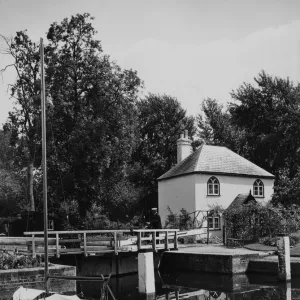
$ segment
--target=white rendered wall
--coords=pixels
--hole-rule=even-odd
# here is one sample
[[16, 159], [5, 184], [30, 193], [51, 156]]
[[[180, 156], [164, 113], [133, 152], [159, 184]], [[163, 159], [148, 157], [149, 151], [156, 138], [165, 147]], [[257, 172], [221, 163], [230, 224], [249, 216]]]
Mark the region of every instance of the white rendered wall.
[[[220, 184], [220, 196], [207, 196], [207, 182], [209, 178], [213, 175], [207, 174], [195, 174], [195, 184], [196, 206], [196, 210], [208, 210], [210, 206], [218, 204], [219, 205], [226, 209], [228, 207], [238, 194], [249, 193], [250, 189], [253, 196], [253, 185], [254, 181], [259, 178], [241, 177], [235, 176], [215, 175], [215, 177], [219, 180]], [[259, 197], [255, 197], [256, 200], [261, 203], [264, 204], [271, 199], [273, 193], [274, 179], [266, 179], [260, 178], [264, 185], [264, 198]]]
[[169, 213], [167, 207], [169, 206], [172, 212], [178, 214], [182, 208], [186, 209], [189, 213], [195, 211], [195, 174], [189, 175], [158, 181], [158, 205], [159, 213], [161, 217], [163, 228], [165, 224], [166, 217]]
[[[189, 212], [193, 212], [197, 210], [209, 210], [210, 206], [218, 204], [219, 205], [226, 209], [239, 193], [249, 193], [250, 189], [253, 196], [253, 183], [257, 178], [219, 175], [214, 176], [220, 181], [220, 196], [207, 196], [207, 180], [214, 175], [207, 174], [193, 174], [184, 176], [158, 181], [158, 203], [159, 213], [161, 217], [163, 227], [165, 224], [166, 217], [169, 213], [167, 207], [169, 206], [174, 213], [179, 213], [182, 208], [186, 209]], [[269, 200], [270, 200], [273, 193], [274, 180], [260, 178], [264, 184], [264, 198], [257, 197], [256, 200], [264, 204]]]

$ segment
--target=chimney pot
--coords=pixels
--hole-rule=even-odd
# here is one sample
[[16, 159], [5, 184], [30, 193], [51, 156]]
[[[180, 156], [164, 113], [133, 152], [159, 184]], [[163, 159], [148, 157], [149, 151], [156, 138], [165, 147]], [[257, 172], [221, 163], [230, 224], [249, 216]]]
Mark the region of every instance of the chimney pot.
[[191, 145], [191, 140], [189, 140], [188, 135], [188, 130], [185, 130], [184, 132], [180, 134], [180, 139], [177, 140], [177, 163], [181, 162], [184, 159], [191, 154], [192, 150]]
[[184, 131], [185, 135], [185, 138], [188, 139], [188, 130], [186, 130]]

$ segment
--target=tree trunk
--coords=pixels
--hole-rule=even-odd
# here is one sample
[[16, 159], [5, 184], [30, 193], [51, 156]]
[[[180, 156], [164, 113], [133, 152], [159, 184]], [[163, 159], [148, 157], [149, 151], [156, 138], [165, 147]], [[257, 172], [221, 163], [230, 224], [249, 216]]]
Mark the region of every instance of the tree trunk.
[[28, 187], [28, 196], [30, 207], [30, 211], [35, 211], [34, 195], [33, 192], [33, 162], [29, 162], [27, 167], [27, 171]]

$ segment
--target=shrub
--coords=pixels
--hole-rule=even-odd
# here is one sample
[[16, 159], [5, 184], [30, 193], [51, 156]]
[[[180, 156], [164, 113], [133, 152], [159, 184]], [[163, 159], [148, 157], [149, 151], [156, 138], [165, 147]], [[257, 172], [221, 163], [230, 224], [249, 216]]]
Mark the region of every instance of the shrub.
[[180, 211], [180, 214], [176, 214], [172, 212], [172, 211], [169, 206], [168, 208], [169, 214], [168, 214], [166, 219], [165, 226], [167, 228], [171, 228], [175, 229], [186, 230], [193, 228], [193, 223], [192, 218], [190, 213], [188, 213], [183, 207]]
[[[261, 240], [263, 243], [276, 244], [272, 238], [276, 237], [280, 233], [284, 232], [289, 235], [294, 232], [298, 231], [300, 228], [300, 208], [294, 204], [292, 207], [286, 208], [280, 205], [276, 206], [270, 205], [266, 207], [263, 206], [258, 203], [250, 203], [252, 204], [243, 205], [233, 210], [224, 212], [224, 215], [226, 219], [226, 227], [227, 237], [236, 238], [247, 240]], [[262, 238], [266, 238], [263, 241]]]
[[187, 236], [179, 238], [178, 237], [178, 242], [182, 244], [195, 244], [196, 242], [196, 237], [194, 236]]
[[34, 258], [30, 256], [13, 254], [7, 253], [2, 252], [2, 254], [0, 254], [0, 270], [15, 269], [27, 268], [38, 267], [42, 266], [41, 256], [38, 256]]

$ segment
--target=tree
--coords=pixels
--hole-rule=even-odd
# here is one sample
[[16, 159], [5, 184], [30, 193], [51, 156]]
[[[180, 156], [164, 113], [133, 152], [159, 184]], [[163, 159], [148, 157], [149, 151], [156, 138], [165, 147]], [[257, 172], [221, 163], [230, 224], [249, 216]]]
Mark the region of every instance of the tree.
[[150, 94], [145, 98], [138, 102], [138, 108], [139, 114], [138, 123], [139, 141], [137, 149], [134, 154], [133, 158], [136, 169], [134, 174], [133, 172], [134, 181], [145, 188], [144, 193], [152, 205], [157, 205], [157, 184], [156, 179], [176, 164], [177, 156], [177, 141], [180, 135], [184, 130], [188, 130], [189, 136], [192, 140], [196, 131], [194, 124], [194, 118], [187, 116], [185, 111], [177, 99], [167, 95], [160, 95]]
[[198, 123], [201, 137], [213, 144], [224, 145], [265, 169], [276, 175], [276, 185], [274, 197], [274, 201], [286, 204], [297, 203], [298, 187], [297, 180], [300, 161], [300, 140], [299, 136], [300, 130], [300, 84], [295, 85], [289, 80], [271, 76], [262, 71], [255, 79], [255, 84], [245, 83], [231, 93], [234, 102], [230, 103], [228, 107], [225, 108], [218, 104], [216, 100], [208, 99], [204, 100], [202, 108], [205, 114], [205, 120], [202, 116], [198, 116]]
[[247, 143], [249, 151], [249, 156], [252, 161], [271, 172], [278, 174], [281, 170], [286, 169], [289, 177], [293, 177], [297, 172], [300, 161], [299, 151], [300, 149], [300, 140], [299, 136], [300, 132], [300, 84], [295, 85], [289, 80], [271, 76], [262, 71], [255, 80], [256, 86], [245, 83], [236, 90], [231, 93], [232, 97], [236, 102], [230, 104], [229, 110], [231, 115], [231, 122], [239, 128], [243, 129], [246, 134]]
[[202, 113], [198, 114], [196, 118], [197, 122], [198, 130], [198, 135], [206, 144], [213, 145], [224, 146], [247, 158], [249, 157], [248, 148], [247, 142], [245, 136], [245, 130], [233, 124], [231, 115], [228, 110], [228, 108], [218, 103], [216, 99], [206, 98], [202, 103]]
[[[45, 60], [47, 111], [47, 148], [49, 211], [56, 214], [79, 213], [83, 220], [87, 211], [96, 205], [103, 207], [103, 212], [111, 216], [117, 211], [117, 204], [123, 190], [126, 196], [121, 199], [128, 202], [124, 207], [131, 201], [128, 190], [134, 187], [128, 179], [128, 167], [135, 144], [137, 111], [136, 104], [138, 92], [142, 84], [135, 71], [122, 69], [107, 56], [103, 54], [100, 42], [94, 38], [96, 32], [91, 23], [93, 19], [90, 14], [80, 14], [51, 25], [47, 34], [48, 44], [45, 48]], [[17, 150], [15, 162], [21, 169], [25, 163], [29, 171], [30, 197], [33, 206], [33, 168], [38, 187], [41, 183], [40, 164], [40, 136], [39, 119], [40, 103], [39, 58], [38, 46], [30, 40], [25, 30], [17, 33], [16, 38], [10, 39], [3, 38], [7, 46], [2, 53], [11, 55], [14, 61], [11, 65], [16, 69], [18, 76], [16, 83], [11, 87], [12, 95], [17, 101], [17, 108], [10, 114], [9, 119], [4, 128], [6, 132], [12, 132], [11, 143]], [[41, 189], [36, 189], [36, 197], [41, 199]], [[116, 188], [122, 183], [128, 189]], [[41, 209], [41, 202], [36, 202], [37, 209]], [[119, 194], [112, 194], [113, 189]]]
[[17, 163], [21, 169], [24, 165], [27, 169], [28, 191], [28, 199], [30, 204], [31, 210], [35, 210], [33, 183], [33, 170], [38, 161], [37, 150], [40, 138], [38, 131], [40, 106], [39, 107], [40, 92], [39, 69], [39, 52], [38, 45], [29, 39], [26, 30], [17, 32], [15, 38], [7, 38], [1, 35], [0, 37], [5, 44], [4, 48], [0, 49], [1, 54], [11, 55], [12, 63], [1, 70], [1, 74], [9, 67], [13, 67], [17, 75], [17, 80], [10, 88], [11, 92], [11, 96], [15, 101], [16, 106], [10, 113], [7, 121], [4, 126], [4, 132], [10, 132], [10, 143], [16, 148], [16, 153]]
[[9, 134], [0, 131], [0, 188], [0, 216], [10, 216], [19, 209], [22, 198], [23, 190], [23, 183], [21, 174], [16, 169], [13, 163], [14, 153], [14, 148], [10, 146], [10, 138]]
[[[47, 36], [49, 44], [46, 50], [48, 96], [53, 104], [48, 114], [49, 132], [53, 138], [49, 145], [51, 155], [49, 159], [49, 182], [53, 202], [52, 207], [56, 207], [55, 203], [77, 201], [81, 218], [85, 217], [87, 211], [96, 204], [101, 205], [111, 218], [119, 216], [117, 204], [123, 190], [116, 187], [122, 182], [127, 186], [130, 185], [127, 178], [127, 168], [135, 143], [136, 119], [136, 101], [141, 82], [134, 70], [123, 70], [106, 55], [103, 55], [100, 41], [94, 39], [95, 30], [90, 22], [94, 19], [88, 14], [78, 14], [68, 19], [64, 19], [61, 24], [53, 23], [50, 27]], [[130, 201], [126, 193], [126, 202]]]

